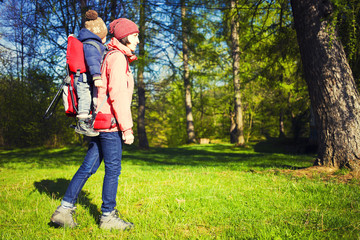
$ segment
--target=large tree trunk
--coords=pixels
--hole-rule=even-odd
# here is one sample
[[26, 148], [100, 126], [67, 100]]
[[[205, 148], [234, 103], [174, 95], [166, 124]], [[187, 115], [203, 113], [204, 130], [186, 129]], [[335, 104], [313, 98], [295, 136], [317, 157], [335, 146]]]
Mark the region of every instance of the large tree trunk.
[[359, 171], [360, 145], [360, 101], [357, 89], [341, 43], [337, 36], [336, 32], [329, 22], [332, 11], [332, 7], [329, 0], [291, 0], [294, 19], [306, 81], [308, 86], [312, 108], [314, 112], [319, 140], [318, 158], [315, 164], [338, 168], [347, 167], [355, 171]]
[[316, 128], [315, 117], [312, 108], [310, 108], [310, 115], [309, 124], [310, 128], [308, 144], [311, 146], [317, 146], [318, 144], [317, 130]]
[[240, 85], [240, 78], [239, 74], [240, 62], [240, 50], [239, 41], [238, 24], [236, 6], [235, 0], [231, 0], [231, 37], [232, 49], [233, 71], [234, 97], [234, 118], [235, 125], [230, 130], [230, 135], [232, 142], [238, 145], [244, 145], [245, 141], [244, 136], [244, 131], [242, 111], [242, 107]]
[[146, 0], [141, 0], [140, 9], [140, 31], [139, 35], [140, 39], [139, 48], [139, 61], [137, 74], [138, 96], [138, 112], [137, 127], [139, 142], [139, 147], [144, 149], [148, 149], [149, 147], [148, 141], [146, 133], [145, 122], [145, 102], [146, 100], [145, 93], [144, 73], [145, 61], [145, 8]]
[[186, 111], [187, 133], [187, 142], [190, 143], [194, 143], [196, 142], [195, 135], [195, 130], [193, 117], [192, 112], [192, 108], [191, 89], [189, 69], [188, 56], [188, 30], [186, 18], [186, 11], [185, 0], [181, 0], [181, 10], [182, 28], [182, 32], [183, 54], [183, 74], [185, 93], [185, 105]]

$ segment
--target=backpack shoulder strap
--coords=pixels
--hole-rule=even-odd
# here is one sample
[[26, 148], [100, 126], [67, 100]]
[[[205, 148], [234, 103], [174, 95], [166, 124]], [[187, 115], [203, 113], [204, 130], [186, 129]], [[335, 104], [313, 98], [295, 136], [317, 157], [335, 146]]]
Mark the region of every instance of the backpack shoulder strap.
[[[103, 106], [109, 97], [109, 93], [107, 92], [106, 96], [102, 102], [101, 102], [96, 111], [95, 110], [92, 117], [93, 121], [96, 117], [96, 116]], [[122, 51], [112, 49], [114, 50], [107, 50], [107, 51], [103, 59], [101, 69], [101, 73], [103, 70], [104, 64], [105, 64], [108, 57], [109, 56], [113, 53], [117, 52], [121, 52]], [[126, 58], [127, 63], [126, 74], [129, 70], [129, 63], [128, 59], [124, 54], [125, 60]]]
[[83, 44], [88, 44], [94, 46], [99, 52], [101, 55], [101, 49], [99, 45], [96, 41], [90, 40], [86, 40], [88, 41], [84, 41]]
[[112, 50], [108, 50], [104, 51], [106, 52], [103, 58], [101, 69], [101, 73], [102, 72], [104, 63], [105, 63], [108, 57], [109, 56], [113, 53], [118, 52], [122, 53], [124, 56], [127, 62], [126, 71], [127, 74], [129, 71], [129, 61], [127, 57], [122, 52], [118, 50], [113, 49]]

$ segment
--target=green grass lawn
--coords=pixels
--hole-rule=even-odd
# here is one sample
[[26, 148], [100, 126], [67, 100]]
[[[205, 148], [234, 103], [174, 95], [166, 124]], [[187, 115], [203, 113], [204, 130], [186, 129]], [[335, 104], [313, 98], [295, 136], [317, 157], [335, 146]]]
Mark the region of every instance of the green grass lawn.
[[312, 166], [314, 156], [289, 154], [279, 150], [274, 146], [263, 146], [259, 144], [246, 148], [237, 148], [230, 145], [216, 144], [189, 146], [174, 148], [154, 148], [148, 151], [141, 151], [125, 146], [122, 171], [117, 198], [117, 208], [125, 220], [133, 222], [136, 226], [133, 230], [124, 232], [99, 230], [98, 225], [100, 214], [102, 183], [104, 169], [103, 164], [96, 174], [89, 179], [79, 197], [76, 214], [79, 227], [74, 229], [58, 228], [50, 224], [50, 217], [60, 202], [72, 177], [81, 163], [86, 150], [79, 147], [56, 149], [20, 149], [0, 152], [0, 239], [360, 239], [360, 203], [359, 180], [355, 178], [344, 182], [347, 171], [342, 171], [331, 174], [321, 173], [313, 173], [309, 176], [297, 174], [303, 168]]

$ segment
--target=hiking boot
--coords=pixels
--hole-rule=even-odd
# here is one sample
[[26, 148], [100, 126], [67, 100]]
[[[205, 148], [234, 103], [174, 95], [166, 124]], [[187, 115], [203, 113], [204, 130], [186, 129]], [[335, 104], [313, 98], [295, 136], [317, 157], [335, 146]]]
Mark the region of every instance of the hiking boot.
[[98, 226], [102, 229], [110, 229], [127, 230], [131, 229], [134, 225], [133, 223], [127, 222], [119, 218], [117, 210], [113, 210], [108, 216], [101, 216], [100, 221], [100, 226]]
[[70, 208], [65, 208], [61, 206], [59, 206], [52, 216], [51, 219], [52, 222], [63, 227], [68, 227], [73, 228], [77, 226], [78, 225], [74, 220], [74, 216], [76, 207]]
[[99, 132], [95, 131], [94, 129], [90, 127], [90, 124], [86, 121], [82, 119], [80, 120], [79, 120], [75, 128], [75, 132], [91, 137], [94, 137], [99, 135]]

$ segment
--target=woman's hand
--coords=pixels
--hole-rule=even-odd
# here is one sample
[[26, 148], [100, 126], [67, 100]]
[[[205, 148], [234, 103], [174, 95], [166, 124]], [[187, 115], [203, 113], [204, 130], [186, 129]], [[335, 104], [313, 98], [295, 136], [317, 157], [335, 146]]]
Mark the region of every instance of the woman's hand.
[[128, 129], [122, 132], [122, 139], [123, 139], [125, 144], [131, 145], [134, 141], [134, 137], [132, 129]]

